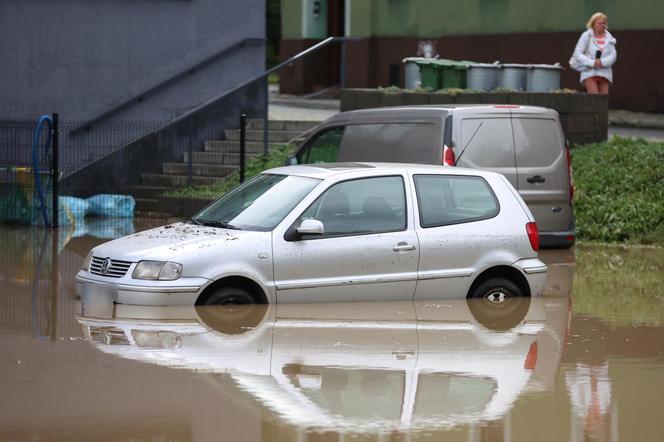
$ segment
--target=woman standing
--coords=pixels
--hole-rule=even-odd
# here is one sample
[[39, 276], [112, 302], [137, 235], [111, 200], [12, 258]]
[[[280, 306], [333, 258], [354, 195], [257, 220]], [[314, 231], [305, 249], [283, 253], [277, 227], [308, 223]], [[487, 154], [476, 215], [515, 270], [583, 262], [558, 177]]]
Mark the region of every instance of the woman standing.
[[609, 84], [613, 82], [612, 67], [617, 58], [616, 41], [607, 30], [607, 16], [599, 11], [591, 16], [586, 25], [588, 29], [581, 35], [576, 45], [572, 59], [574, 63], [573, 68], [581, 72], [580, 81], [585, 87], [587, 92], [593, 94], [609, 94]]

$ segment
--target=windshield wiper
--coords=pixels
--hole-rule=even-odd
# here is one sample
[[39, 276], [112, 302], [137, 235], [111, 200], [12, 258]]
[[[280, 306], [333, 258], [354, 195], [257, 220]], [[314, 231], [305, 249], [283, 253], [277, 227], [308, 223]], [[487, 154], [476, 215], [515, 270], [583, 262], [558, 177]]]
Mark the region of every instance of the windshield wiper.
[[242, 229], [238, 227], [231, 224], [219, 221], [195, 221], [201, 225], [211, 227], [217, 227], [235, 230], [240, 230]]
[[203, 225], [200, 222], [195, 219], [195, 218], [192, 217], [188, 219], [187, 218], [186, 223], [198, 225]]

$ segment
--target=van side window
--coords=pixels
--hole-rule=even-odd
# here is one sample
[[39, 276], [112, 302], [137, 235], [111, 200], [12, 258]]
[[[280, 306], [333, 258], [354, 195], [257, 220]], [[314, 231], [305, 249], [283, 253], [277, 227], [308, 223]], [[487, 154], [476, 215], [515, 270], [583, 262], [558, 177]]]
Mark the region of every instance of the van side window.
[[300, 151], [297, 156], [298, 164], [323, 163], [336, 162], [345, 127], [335, 127], [324, 131], [315, 136], [308, 144], [305, 148]]
[[511, 123], [509, 118], [489, 118], [473, 119], [467, 118], [462, 120], [460, 141], [455, 148], [456, 157], [460, 159], [459, 165], [467, 164], [471, 167], [485, 167], [489, 168], [506, 167], [514, 167], [514, 150]]
[[521, 118], [514, 118], [513, 123], [516, 151], [516, 161], [518, 167], [541, 167], [548, 166], [554, 163], [557, 159], [563, 155], [563, 139], [559, 128], [555, 120], [551, 119]]
[[323, 237], [365, 234], [405, 230], [406, 226], [405, 195], [403, 178], [399, 176], [384, 176], [350, 180], [335, 184], [323, 193], [301, 216], [300, 222], [305, 219], [315, 219], [321, 221], [324, 225], [324, 231]]
[[414, 179], [419, 209], [420, 221], [420, 226], [424, 228], [441, 226], [481, 220], [491, 218], [497, 215], [499, 211], [499, 206], [495, 196], [487, 182], [482, 177], [464, 176], [432, 175], [415, 175]]

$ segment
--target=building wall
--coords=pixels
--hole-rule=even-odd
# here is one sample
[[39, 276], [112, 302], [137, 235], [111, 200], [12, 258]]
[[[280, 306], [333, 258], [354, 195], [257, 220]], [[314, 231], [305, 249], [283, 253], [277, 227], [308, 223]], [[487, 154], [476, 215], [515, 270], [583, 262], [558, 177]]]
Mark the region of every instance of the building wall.
[[[0, 53], [3, 59], [0, 74], [0, 119], [35, 118], [44, 113], [58, 112], [63, 120], [84, 120], [92, 118], [127, 100], [243, 39], [265, 37], [265, 2], [260, 0], [60, 0], [56, 2], [44, 0], [0, 0]], [[264, 71], [265, 50], [263, 45], [248, 45], [214, 62], [115, 115], [114, 119], [168, 120]]]
[[[438, 55], [445, 58], [492, 62], [496, 60], [515, 63], [560, 63], [563, 67], [561, 87], [581, 90], [577, 73], [566, 67], [577, 39], [591, 14], [599, 10], [608, 14], [610, 30], [617, 39], [618, 60], [614, 68], [614, 83], [610, 92], [610, 107], [642, 111], [664, 112], [664, 52], [659, 47], [664, 40], [664, 3], [659, 0], [561, 0], [554, 2], [542, 0], [345, 0], [345, 35], [363, 38], [360, 42], [347, 44], [346, 83], [348, 87], [379, 87], [392, 85], [390, 70], [399, 72], [398, 86], [403, 85], [403, 58], [416, 55], [421, 40], [431, 40]], [[325, 74], [329, 60], [321, 59], [308, 59], [291, 69], [293, 74], [281, 77], [282, 92], [305, 93], [331, 85], [335, 77]], [[303, 40], [299, 28], [286, 29], [291, 21], [285, 20], [280, 54], [284, 59], [313, 44], [317, 40]], [[282, 16], [290, 16], [293, 5], [299, 5], [304, 0], [282, 0]]]

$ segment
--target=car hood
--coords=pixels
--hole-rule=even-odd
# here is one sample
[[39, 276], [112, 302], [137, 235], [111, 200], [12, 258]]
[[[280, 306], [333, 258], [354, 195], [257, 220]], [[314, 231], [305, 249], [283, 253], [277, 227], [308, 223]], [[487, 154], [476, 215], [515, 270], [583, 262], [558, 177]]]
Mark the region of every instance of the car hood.
[[135, 261], [148, 259], [165, 260], [193, 251], [221, 245], [225, 243], [240, 242], [241, 238], [250, 235], [254, 236], [257, 232], [233, 230], [213, 227], [200, 226], [186, 223], [176, 223], [143, 231], [107, 242], [93, 249], [93, 255], [129, 261]]

